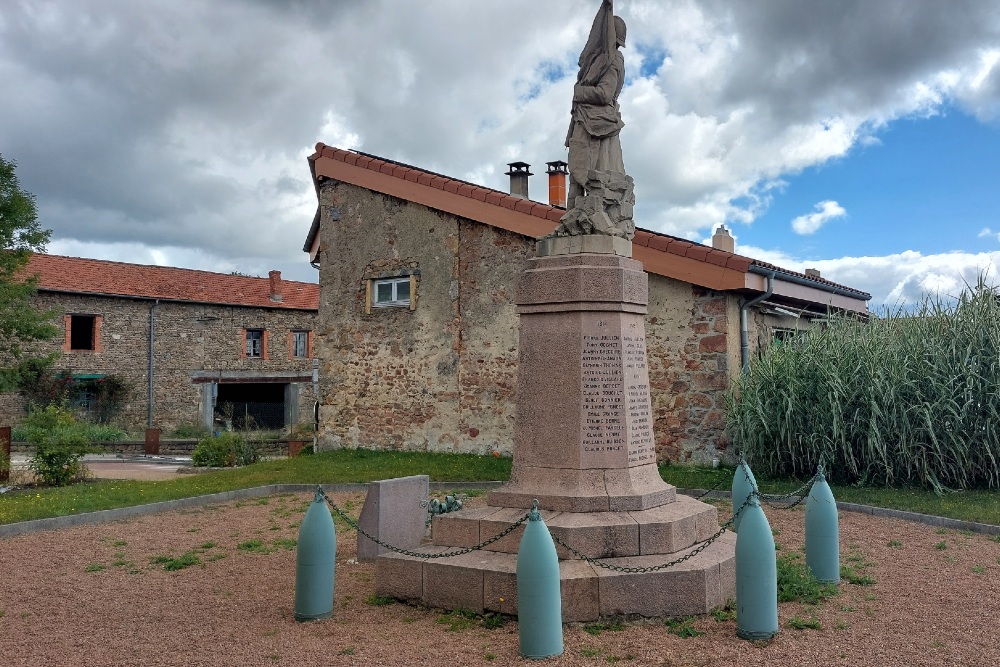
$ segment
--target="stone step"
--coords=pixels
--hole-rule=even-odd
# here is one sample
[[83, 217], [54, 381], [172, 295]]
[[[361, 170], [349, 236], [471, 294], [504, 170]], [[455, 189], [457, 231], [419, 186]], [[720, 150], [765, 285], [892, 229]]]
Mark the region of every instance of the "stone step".
[[[590, 558], [626, 557], [675, 553], [699, 541], [707, 539], [718, 530], [718, 512], [715, 507], [683, 495], [677, 495], [674, 501], [651, 509], [625, 512], [571, 512], [539, 511], [552, 534]], [[452, 547], [473, 546], [502, 532], [525, 515], [525, 509], [486, 506], [438, 516], [433, 519], [433, 545]], [[516, 554], [524, 527], [520, 527], [509, 535], [487, 547], [491, 551]], [[559, 559], [572, 559], [578, 557], [557, 543]]]
[[[704, 614], [722, 605], [735, 596], [735, 534], [727, 531], [704, 550], [681, 563], [656, 571], [637, 573], [606, 569], [582, 560], [560, 560], [560, 580], [564, 622], [586, 622], [623, 616], [664, 617]], [[396, 553], [380, 555], [376, 562], [376, 594], [409, 601], [437, 608], [466, 610], [476, 613], [495, 612], [517, 615], [516, 553], [476, 551], [460, 555], [428, 560]], [[650, 555], [602, 560], [619, 568], [654, 567], [686, 555], [682, 552], [669, 555]], [[453, 547], [429, 546], [416, 551], [431, 554], [452, 551]]]

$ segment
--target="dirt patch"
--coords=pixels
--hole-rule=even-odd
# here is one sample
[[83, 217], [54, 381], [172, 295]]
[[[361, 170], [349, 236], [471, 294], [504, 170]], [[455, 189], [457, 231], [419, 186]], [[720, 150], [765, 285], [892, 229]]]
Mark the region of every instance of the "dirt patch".
[[[374, 587], [374, 565], [353, 563], [356, 535], [339, 524], [335, 618], [312, 623], [294, 622], [295, 551], [290, 546], [311, 495], [293, 494], [161, 514], [113, 524], [79, 527], [0, 540], [3, 574], [0, 591], [0, 662], [12, 665], [317, 665], [504, 665], [529, 663], [518, 656], [517, 622], [510, 620], [493, 630], [478, 620], [447, 617], [441, 611], [398, 604], [370, 605]], [[815, 608], [793, 603], [780, 606], [781, 634], [766, 645], [737, 640], [734, 621], [699, 616], [688, 625], [700, 636], [685, 638], [672, 634], [662, 622], [625, 623], [623, 629], [565, 627], [565, 655], [545, 664], [568, 665], [757, 666], [842, 665], [1000, 665], [996, 620], [1000, 595], [1000, 545], [987, 537], [845, 512], [841, 519], [842, 562], [876, 582], [866, 586], [842, 583], [840, 594]], [[803, 511], [767, 511], [783, 553], [803, 546]], [[334, 501], [358, 514], [362, 494], [337, 494]], [[796, 617], [821, 628], [797, 630], [788, 626]], [[165, 564], [195, 559], [198, 563], [168, 572]]]

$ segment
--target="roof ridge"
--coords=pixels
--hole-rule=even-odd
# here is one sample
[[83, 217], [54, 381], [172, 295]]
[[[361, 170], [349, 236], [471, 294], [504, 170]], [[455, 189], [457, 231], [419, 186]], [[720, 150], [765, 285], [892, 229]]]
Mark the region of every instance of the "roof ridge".
[[[502, 191], [473, 183], [373, 154], [355, 150], [341, 149], [318, 142], [315, 147], [315, 153], [308, 158], [312, 164], [320, 157], [327, 157], [343, 163], [484, 202], [550, 221], [558, 221], [567, 209], [514, 196]], [[849, 291], [868, 301], [872, 296], [866, 292], [822, 278], [779, 267], [766, 262], [665, 233], [637, 227], [632, 243], [645, 246], [654, 250], [697, 260], [746, 273], [750, 266], [777, 270], [800, 279]], [[318, 232], [318, 220], [315, 219], [305, 246], [309, 245]]]

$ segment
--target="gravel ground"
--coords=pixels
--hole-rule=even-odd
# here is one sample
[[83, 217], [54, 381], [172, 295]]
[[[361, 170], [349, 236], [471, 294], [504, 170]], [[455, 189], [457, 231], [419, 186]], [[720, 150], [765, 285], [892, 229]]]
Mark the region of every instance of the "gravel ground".
[[[452, 623], [441, 611], [398, 604], [372, 605], [374, 566], [355, 563], [355, 534], [338, 532], [335, 618], [302, 624], [293, 620], [295, 552], [281, 541], [297, 538], [297, 524], [312, 497], [305, 493], [167, 513], [114, 524], [79, 527], [0, 540], [0, 665], [240, 665], [503, 665], [529, 663], [519, 657], [516, 621], [489, 630], [478, 621]], [[703, 635], [682, 639], [658, 621], [635, 622], [594, 635], [578, 625], [565, 627], [565, 655], [546, 662], [555, 665], [655, 665], [666, 666], [749, 665], [773, 666], [840, 665], [919, 666], [1000, 664], [1000, 545], [981, 535], [963, 534], [896, 520], [843, 512], [841, 520], [842, 562], [877, 580], [870, 587], [842, 583], [840, 594], [815, 608], [792, 603], [779, 606], [781, 633], [769, 643], [751, 643], [735, 638], [735, 621], [698, 617], [690, 625]], [[803, 546], [803, 511], [767, 511], [784, 552]], [[161, 555], [179, 556], [194, 550], [201, 564], [169, 572], [150, 560]], [[364, 499], [360, 494], [337, 494], [333, 500], [357, 514]], [[818, 621], [821, 629], [794, 630], [787, 624], [794, 618]], [[268, 553], [251, 552], [238, 546], [253, 539], [262, 542]]]

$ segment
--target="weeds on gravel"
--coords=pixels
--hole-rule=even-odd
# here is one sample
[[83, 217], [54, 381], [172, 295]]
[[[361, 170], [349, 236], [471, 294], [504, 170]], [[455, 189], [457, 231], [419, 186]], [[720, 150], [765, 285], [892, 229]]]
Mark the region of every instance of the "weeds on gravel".
[[167, 571], [178, 571], [201, 563], [200, 559], [192, 550], [176, 557], [164, 554], [152, 556], [150, 559], [151, 564], [158, 565], [162, 565], [163, 569]]
[[388, 606], [396, 603], [396, 599], [388, 596], [379, 596], [374, 594], [365, 599], [365, 603], [374, 606]]
[[695, 619], [689, 616], [689, 617], [667, 619], [665, 622], [669, 633], [682, 638], [692, 638], [706, 634], [696, 629], [693, 624]]
[[263, 541], [259, 539], [252, 539], [240, 543], [237, 545], [237, 549], [245, 552], [263, 554], [269, 554], [274, 550], [263, 543]]
[[99, 572], [104, 570], [105, 566], [100, 563], [89, 563], [85, 568], [85, 572]]
[[782, 554], [777, 557], [777, 574], [778, 602], [800, 601], [807, 604], [818, 604], [833, 596], [837, 595], [839, 591], [836, 585], [819, 583], [808, 570], [799, 553]]
[[820, 630], [822, 629], [821, 624], [814, 614], [807, 619], [796, 616], [791, 617], [787, 622], [788, 627], [799, 630], [809, 629]]
[[478, 623], [478, 618], [476, 614], [472, 612], [464, 610], [455, 610], [446, 613], [438, 617], [435, 621], [435, 623], [448, 626], [447, 631], [455, 632], [469, 629], [475, 627]]
[[613, 632], [623, 631], [625, 628], [624, 624], [617, 622], [608, 624], [602, 623], [585, 624], [582, 629], [589, 634], [594, 636], [598, 636], [606, 631], [615, 631]]
[[718, 622], [724, 622], [732, 620], [735, 620], [736, 616], [735, 601], [731, 599], [727, 601], [725, 606], [714, 609], [711, 612], [712, 617]]
[[859, 574], [853, 567], [846, 565], [841, 565], [840, 574], [841, 578], [854, 585], [863, 586], [871, 586], [877, 583], [875, 579], [868, 575], [864, 574]]
[[942, 540], [935, 545], [936, 550], [947, 550], [948, 546], [946, 541]]

